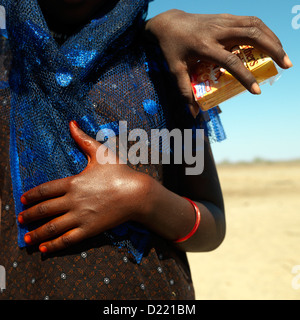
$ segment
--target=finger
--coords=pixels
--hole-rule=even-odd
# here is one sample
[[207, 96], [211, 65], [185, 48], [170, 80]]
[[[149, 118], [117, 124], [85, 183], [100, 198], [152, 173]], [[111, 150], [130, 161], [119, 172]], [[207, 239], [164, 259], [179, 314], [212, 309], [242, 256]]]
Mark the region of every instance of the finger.
[[84, 232], [81, 228], [75, 228], [65, 233], [59, 237], [51, 241], [41, 243], [39, 247], [39, 250], [44, 253], [50, 253], [62, 250], [72, 246], [78, 243], [83, 241], [86, 237], [85, 233]]
[[39, 202], [43, 200], [45, 200], [61, 196], [63, 196], [68, 188], [68, 185], [70, 181], [70, 177], [67, 177], [67, 178], [55, 180], [53, 181], [47, 182], [36, 187], [24, 193], [21, 198], [21, 202], [25, 205], [27, 205]]
[[251, 72], [245, 67], [243, 63], [237, 55], [232, 53], [225, 50], [218, 50], [213, 57], [215, 60], [214, 62], [224, 68], [236, 78], [248, 91], [254, 94], [260, 94], [261, 91], [257, 82], [255, 78]]
[[54, 219], [40, 227], [28, 233], [24, 236], [24, 240], [27, 244], [31, 245], [40, 243], [44, 241], [52, 238], [58, 235], [60, 235], [69, 230], [77, 226], [73, 216], [70, 214], [66, 214], [62, 216]]
[[281, 42], [279, 38], [276, 35], [262, 20], [255, 16], [237, 16], [229, 14], [222, 14], [223, 19], [225, 19], [227, 23], [226, 23], [228, 27], [239, 28], [258, 28], [272, 39], [273, 41], [277, 43], [282, 47], [283, 47]]
[[257, 27], [259, 28], [276, 42], [282, 46], [282, 44], [280, 40], [272, 30], [259, 18], [255, 16], [237, 16], [228, 14], [228, 16], [226, 13], [227, 20], [231, 21], [232, 22], [228, 24], [228, 26], [240, 28], [243, 27], [249, 28], [253, 27]]
[[74, 140], [82, 150], [87, 156], [89, 162], [94, 158], [96, 153], [97, 149], [101, 144], [97, 141], [89, 136], [83, 131], [80, 128], [76, 121], [71, 121], [69, 125], [71, 134]]
[[191, 81], [189, 73], [187, 66], [183, 63], [180, 63], [177, 67], [172, 70], [172, 72], [176, 78], [178, 87], [183, 98], [185, 103], [187, 104], [194, 118], [198, 115], [199, 111], [199, 107], [196, 102], [194, 96], [191, 85]]
[[[271, 56], [281, 68], [289, 68], [293, 66], [288, 56], [285, 52], [282, 44], [280, 40], [276, 35], [262, 20], [257, 17], [253, 16], [237, 16], [229, 14], [222, 14], [221, 17], [225, 20], [228, 27], [237, 28], [242, 28], [247, 29], [247, 33], [256, 37], [260, 35], [260, 32], [264, 37], [268, 37], [271, 42], [274, 46], [275, 53], [266, 48], [262, 45], [258, 48]], [[234, 37], [234, 29], [233, 32], [227, 32], [230, 38]], [[246, 45], [250, 44], [258, 46], [255, 43], [251, 43], [247, 42]], [[263, 44], [263, 40], [260, 42]], [[237, 43], [233, 44], [237, 46]]]
[[51, 200], [45, 201], [38, 204], [20, 213], [18, 217], [18, 221], [22, 224], [26, 224], [35, 221], [46, 218], [56, 215], [64, 213], [68, 211], [70, 207], [70, 204], [66, 201], [65, 197], [59, 197], [61, 198], [56, 198]]
[[286, 54], [281, 44], [265, 33], [260, 28], [256, 27], [252, 27], [250, 28], [236, 28], [231, 31], [234, 35], [234, 39], [236, 43], [245, 44], [251, 45], [260, 50], [268, 55], [273, 58], [273, 59], [280, 67], [285, 69], [291, 67], [291, 61], [290, 63], [287, 61]]

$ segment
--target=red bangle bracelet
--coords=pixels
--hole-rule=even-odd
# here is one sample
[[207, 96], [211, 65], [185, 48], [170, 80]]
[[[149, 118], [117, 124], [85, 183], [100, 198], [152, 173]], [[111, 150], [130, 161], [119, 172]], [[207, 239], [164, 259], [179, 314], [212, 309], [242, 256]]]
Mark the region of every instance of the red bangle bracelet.
[[181, 243], [187, 240], [193, 236], [199, 227], [200, 223], [201, 216], [200, 211], [197, 205], [191, 200], [185, 197], [182, 198], [184, 198], [190, 202], [194, 208], [196, 215], [196, 221], [194, 226], [190, 233], [184, 237], [173, 242], [176, 243]]

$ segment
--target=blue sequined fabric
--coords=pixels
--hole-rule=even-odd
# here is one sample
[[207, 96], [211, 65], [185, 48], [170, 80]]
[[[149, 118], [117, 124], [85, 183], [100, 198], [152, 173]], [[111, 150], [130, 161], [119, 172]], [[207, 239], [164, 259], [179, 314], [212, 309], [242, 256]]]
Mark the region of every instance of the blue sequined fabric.
[[[120, 0], [111, 12], [92, 21], [77, 34], [68, 39], [62, 46], [58, 46], [51, 34], [36, 0], [14, 0], [5, 2], [7, 17], [7, 31], [13, 58], [9, 83], [11, 91], [11, 135], [10, 150], [12, 177], [16, 211], [16, 216], [25, 209], [20, 202], [20, 196], [26, 191], [45, 182], [78, 174], [87, 166], [87, 160], [71, 138], [68, 125], [71, 120], [76, 120], [85, 132], [95, 138], [97, 133], [103, 126], [115, 128], [115, 122], [126, 118], [129, 127], [141, 127], [149, 130], [153, 127], [162, 128], [165, 122], [164, 115], [154, 88], [146, 71], [146, 56], [142, 49], [133, 44], [137, 32], [145, 17], [148, 0]], [[122, 225], [109, 235], [116, 245], [127, 246], [139, 262], [148, 236], [147, 231], [128, 224]], [[28, 229], [19, 224], [19, 246], [25, 246], [23, 238]], [[127, 240], [117, 240], [127, 234]], [[97, 107], [101, 106], [101, 113], [97, 112]], [[111, 109], [111, 104], [116, 105], [115, 109]]]
[[[149, 0], [120, 0], [110, 12], [93, 20], [61, 46], [54, 40], [36, 0], [0, 0], [0, 4], [5, 7], [7, 15], [7, 33], [12, 54], [12, 62], [9, 81], [11, 99], [10, 130], [10, 156], [16, 216], [25, 209], [20, 201], [21, 195], [32, 188], [46, 182], [78, 174], [87, 166], [87, 160], [70, 136], [69, 122], [75, 119], [86, 133], [94, 138], [100, 129], [109, 128], [118, 133], [118, 121], [127, 120], [128, 129], [142, 128], [148, 132], [153, 128], [164, 128], [166, 124], [165, 113], [149, 74], [147, 57], [142, 46], [135, 40], [146, 16]], [[127, 223], [107, 233], [114, 245], [126, 247], [140, 262], [150, 234], [141, 227]], [[18, 240], [20, 248], [26, 246], [23, 239], [28, 227], [18, 224]]]

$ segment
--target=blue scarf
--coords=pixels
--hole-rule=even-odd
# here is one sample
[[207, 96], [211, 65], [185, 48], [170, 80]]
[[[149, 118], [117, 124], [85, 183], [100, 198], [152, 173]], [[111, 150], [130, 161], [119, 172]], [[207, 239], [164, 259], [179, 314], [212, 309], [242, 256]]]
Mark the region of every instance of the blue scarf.
[[[68, 124], [74, 118], [87, 134], [95, 138], [98, 131], [104, 128], [118, 130], [118, 121], [124, 119], [128, 121], [128, 128], [139, 127], [149, 129], [153, 126], [159, 128], [164, 126], [164, 115], [154, 88], [146, 71], [146, 55], [134, 41], [147, 12], [148, 0], [120, 0], [112, 11], [105, 15], [93, 20], [80, 31], [59, 47], [53, 38], [36, 0], [12, 0], [3, 2], [7, 15], [7, 31], [13, 57], [9, 83], [11, 91], [11, 119], [10, 156], [16, 216], [26, 208], [20, 202], [20, 198], [23, 193], [45, 182], [79, 174], [87, 165], [87, 159], [78, 148], [70, 135]], [[126, 223], [107, 234], [116, 246], [126, 246], [139, 263], [142, 257], [149, 235], [147, 231], [130, 223]], [[18, 242], [20, 247], [26, 246], [23, 238], [29, 227], [18, 224]], [[151, 105], [154, 110], [143, 110], [146, 105]]]
[[[7, 31], [13, 58], [9, 82], [11, 93], [10, 139], [10, 159], [16, 217], [26, 208], [20, 203], [20, 198], [23, 193], [43, 183], [79, 174], [87, 166], [87, 160], [70, 135], [68, 122], [75, 119], [84, 131], [95, 139], [98, 132], [104, 128], [113, 129], [118, 135], [118, 121], [127, 120], [128, 129], [141, 128], [149, 132], [153, 128], [165, 128], [165, 113], [150, 77], [147, 57], [142, 46], [136, 41], [137, 35], [145, 19], [149, 0], [120, 0], [110, 12], [93, 20], [60, 47], [54, 40], [36, 0], [0, 0], [0, 5], [5, 6], [7, 17]], [[137, 262], [140, 262], [149, 239], [149, 232], [141, 227], [131, 223], [126, 223], [106, 233], [114, 245], [127, 248], [134, 256]], [[28, 226], [20, 225], [18, 221], [18, 243], [20, 247], [26, 246], [23, 237], [29, 231]]]

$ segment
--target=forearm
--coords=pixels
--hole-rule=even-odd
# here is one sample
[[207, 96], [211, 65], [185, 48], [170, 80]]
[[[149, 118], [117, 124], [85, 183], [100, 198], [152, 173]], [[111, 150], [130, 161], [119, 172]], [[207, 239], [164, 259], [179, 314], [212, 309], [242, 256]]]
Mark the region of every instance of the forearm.
[[[148, 175], [136, 171], [123, 164], [114, 165], [110, 164], [99, 164], [96, 156], [101, 144], [85, 134], [76, 123], [70, 122], [70, 130], [72, 136], [89, 160], [88, 165], [80, 174], [44, 183], [24, 193], [21, 198], [22, 204], [28, 207], [18, 215], [18, 223], [27, 224], [47, 218], [51, 220], [26, 234], [24, 239], [28, 245], [39, 244], [41, 252], [55, 252], [76, 244], [86, 239], [111, 229], [127, 221], [136, 221], [141, 223], [166, 239], [172, 241], [185, 237], [192, 230], [195, 223], [195, 211], [190, 202], [180, 196], [185, 196], [194, 200], [200, 199], [198, 205], [201, 212], [200, 228], [189, 240], [177, 246], [183, 251], [207, 251], [216, 248], [221, 242], [224, 236], [224, 224], [222, 210], [222, 199], [215, 169], [212, 165], [212, 158], [209, 152], [209, 145], [205, 149], [205, 171], [199, 176], [186, 176], [179, 173], [177, 177], [181, 187], [180, 195], [173, 192]], [[108, 158], [116, 156], [112, 152], [108, 152]]]
[[[190, 233], [195, 223], [195, 211], [191, 203], [181, 196], [188, 196], [188, 194], [178, 195], [170, 191], [152, 178], [149, 178], [147, 192], [143, 200], [144, 201], [143, 214], [139, 215], [137, 220], [156, 233], [168, 240], [174, 241], [183, 237]], [[221, 243], [225, 234], [225, 222], [223, 210], [211, 202], [202, 201], [200, 202], [195, 199], [191, 199], [198, 205], [201, 213], [201, 220], [200, 225], [196, 233], [188, 240], [176, 245], [180, 249], [184, 251], [192, 251], [196, 252], [203, 251], [209, 251], [218, 247]]]

